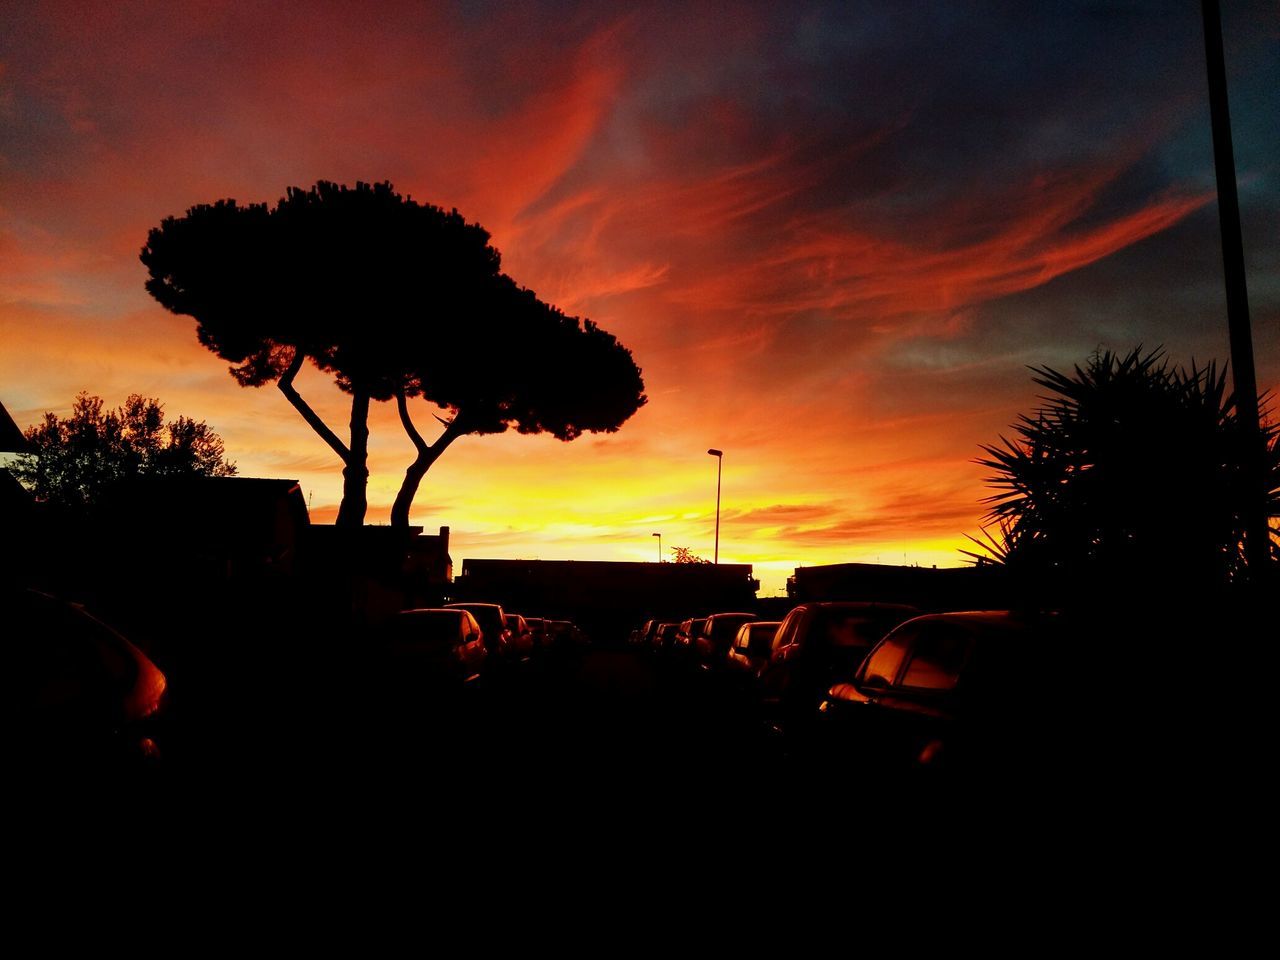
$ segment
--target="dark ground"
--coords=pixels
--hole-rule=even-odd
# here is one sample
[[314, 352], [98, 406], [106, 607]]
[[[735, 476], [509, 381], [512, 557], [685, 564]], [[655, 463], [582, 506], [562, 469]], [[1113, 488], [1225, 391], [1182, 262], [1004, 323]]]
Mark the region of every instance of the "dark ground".
[[[310, 691], [299, 691], [306, 706], [278, 714], [279, 729], [291, 748], [282, 765], [300, 762], [302, 775], [354, 775], [366, 781], [428, 791], [441, 779], [493, 785], [499, 789], [534, 788], [546, 797], [667, 789], [692, 777], [725, 776], [765, 761], [758, 730], [723, 679], [707, 672], [669, 663], [642, 651], [590, 648], [534, 658], [495, 670], [459, 695], [419, 687], [414, 677], [392, 675], [375, 663], [331, 673]], [[225, 759], [233, 773], [238, 766], [234, 753]]]
[[1160, 789], [1158, 807], [1148, 795], [1099, 774], [1049, 786], [1024, 779], [1016, 767], [998, 784], [969, 784], [961, 791], [915, 780], [890, 782], [870, 776], [858, 757], [846, 750], [803, 761], [769, 734], [724, 677], [632, 648], [593, 646], [513, 664], [459, 696], [430, 696], [417, 678], [387, 669], [358, 644], [337, 642], [259, 649], [254, 657], [226, 656], [226, 643], [210, 645], [204, 658], [193, 649], [170, 674], [172, 698], [158, 734], [164, 758], [140, 776], [75, 784], [30, 822], [57, 821], [57, 830], [39, 837], [112, 837], [136, 855], [140, 838], [150, 851], [178, 836], [268, 854], [283, 844], [322, 865], [363, 857], [436, 871], [443, 855], [493, 881], [492, 858], [543, 888], [609, 896], [585, 873], [554, 881], [556, 857], [569, 855], [637, 883], [642, 869], [683, 890], [699, 876], [671, 875], [672, 866], [741, 871], [744, 879], [802, 863], [805, 882], [830, 874], [871, 879], [878, 858], [901, 843], [934, 852], [963, 846], [969, 863], [999, 842], [1034, 858], [1065, 856], [1076, 839], [1118, 834], [1169, 851], [1163, 828], [1178, 796]]

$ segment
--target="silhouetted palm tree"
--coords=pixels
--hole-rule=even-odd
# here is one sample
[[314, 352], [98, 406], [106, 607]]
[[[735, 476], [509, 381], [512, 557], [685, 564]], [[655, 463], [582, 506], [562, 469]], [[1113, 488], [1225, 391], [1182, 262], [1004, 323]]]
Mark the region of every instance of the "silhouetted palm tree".
[[1247, 482], [1251, 437], [1237, 422], [1232, 397], [1226, 392], [1226, 373], [1213, 364], [1188, 370], [1172, 367], [1161, 349], [1144, 353], [1141, 346], [1122, 357], [1106, 350], [1069, 374], [1034, 366], [1034, 382], [1051, 391], [1035, 414], [1018, 418], [1016, 438], [983, 448], [988, 456], [977, 462], [993, 470], [990, 520], [998, 526], [998, 537], [984, 531], [983, 556], [1066, 592], [1067, 597], [1118, 595], [1139, 586], [1176, 589], [1196, 595], [1217, 590], [1238, 579], [1245, 567], [1243, 540], [1248, 499], [1266, 495], [1269, 517], [1280, 516], [1280, 453], [1275, 426], [1265, 428], [1265, 491], [1252, 490]]

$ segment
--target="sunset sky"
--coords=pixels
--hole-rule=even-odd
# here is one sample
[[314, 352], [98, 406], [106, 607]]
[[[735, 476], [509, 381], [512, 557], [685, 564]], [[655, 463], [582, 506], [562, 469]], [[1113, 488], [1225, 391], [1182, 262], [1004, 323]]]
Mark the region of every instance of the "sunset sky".
[[[566, 311], [595, 319], [635, 352], [650, 402], [617, 433], [563, 442], [514, 434], [460, 439], [425, 478], [413, 522], [453, 527], [453, 557], [655, 560], [655, 539], [711, 557], [717, 466], [707, 447], [725, 450], [721, 560], [755, 563], [768, 596], [796, 565], [855, 560], [953, 565], [984, 515], [979, 449], [1038, 401], [1026, 365], [1081, 363], [1097, 347], [1165, 346], [1177, 362], [1228, 357], [1199, 4], [1193, 0], [1140, 3], [525, 4], [19, 3], [0, 5], [0, 399], [23, 427], [87, 389], [114, 404], [136, 391], [212, 424], [243, 475], [299, 478], [318, 522], [336, 514], [341, 464], [273, 387], [243, 390], [196, 340], [194, 320], [168, 314], [145, 294], [138, 254], [150, 227], [200, 201], [275, 201], [288, 185], [387, 179], [416, 199], [454, 208], [489, 229], [508, 273]], [[1280, 376], [1280, 2], [1228, 3], [1224, 28], [1260, 386], [1275, 390]], [[371, 414], [370, 522], [383, 522], [413, 451], [389, 404]], [[334, 427], [345, 427], [347, 401], [324, 375], [309, 367], [297, 386]], [[419, 425], [435, 424], [419, 400]]]

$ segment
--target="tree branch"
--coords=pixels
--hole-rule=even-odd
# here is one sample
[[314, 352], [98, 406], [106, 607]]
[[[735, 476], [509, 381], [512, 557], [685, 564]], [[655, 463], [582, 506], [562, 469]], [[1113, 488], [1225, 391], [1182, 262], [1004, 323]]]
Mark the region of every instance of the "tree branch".
[[437, 438], [431, 449], [434, 462], [454, 440], [468, 432], [464, 427], [462, 416], [460, 410], [450, 421], [440, 421], [445, 424], [445, 429]]
[[398, 389], [395, 394], [397, 407], [402, 425], [414, 445], [419, 457], [425, 457], [429, 451], [429, 447], [416, 428], [411, 419], [408, 409], [406, 396], [403, 389]]
[[294, 355], [288, 367], [280, 377], [277, 383], [278, 388], [312, 428], [337, 454], [345, 464], [350, 464], [351, 452], [347, 447], [301, 397], [294, 387], [293, 382], [305, 359], [305, 351], [295, 348]]
[[392, 527], [408, 528], [410, 510], [421, 481], [429, 469], [455, 439], [467, 432], [461, 411], [449, 421], [442, 421], [446, 427], [433, 444], [427, 445], [412, 423], [403, 391], [397, 391], [396, 398], [402, 424], [417, 450], [416, 458], [407, 468], [404, 480], [392, 507], [391, 516]]

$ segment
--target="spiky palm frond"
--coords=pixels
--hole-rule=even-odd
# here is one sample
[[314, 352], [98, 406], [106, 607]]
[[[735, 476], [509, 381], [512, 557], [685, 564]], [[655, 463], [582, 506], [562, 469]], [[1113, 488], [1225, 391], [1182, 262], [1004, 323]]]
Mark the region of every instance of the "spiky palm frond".
[[[985, 455], [975, 462], [991, 471], [988, 522], [1000, 525], [1000, 550], [992, 552], [991, 543], [975, 540], [995, 562], [1045, 565], [1062, 572], [1114, 577], [1133, 570], [1159, 570], [1166, 579], [1222, 583], [1236, 578], [1243, 569], [1244, 514], [1251, 497], [1266, 496], [1271, 517], [1280, 517], [1280, 453], [1275, 425], [1265, 426], [1261, 449], [1237, 421], [1225, 371], [1213, 363], [1176, 368], [1160, 349], [1144, 352], [1141, 347], [1123, 355], [1102, 351], [1067, 374], [1044, 366], [1032, 367], [1033, 381], [1047, 391], [1035, 413], [1019, 417], [1010, 436], [982, 448]], [[1265, 490], [1251, 488], [1249, 462], [1260, 454], [1264, 460]]]

